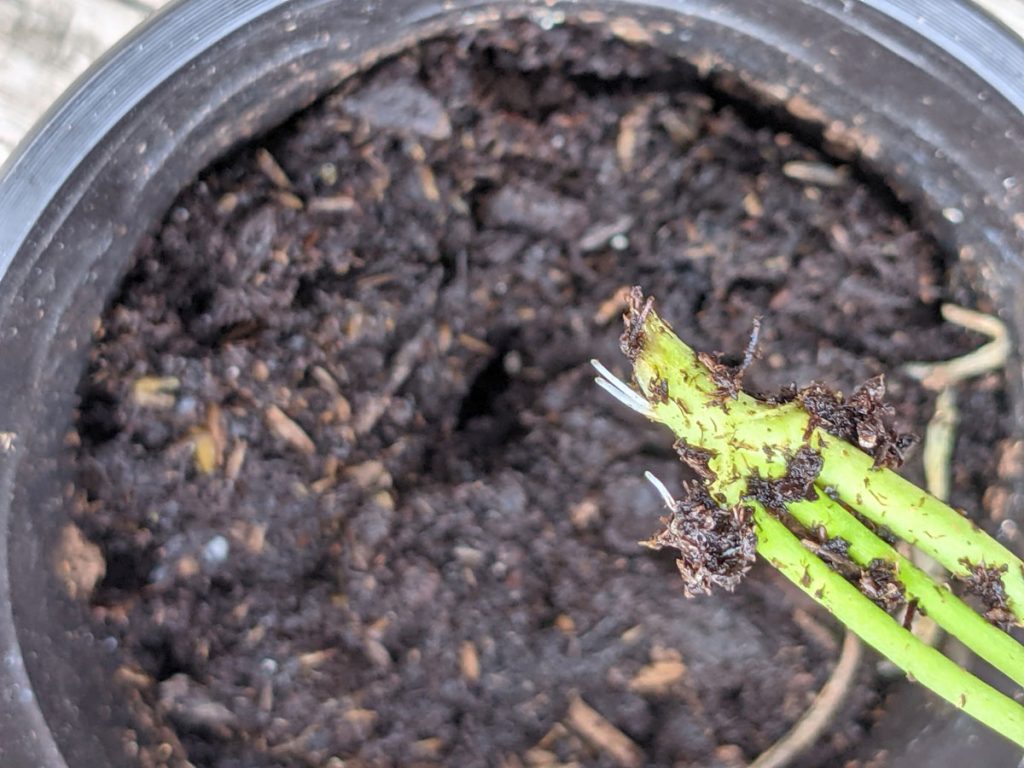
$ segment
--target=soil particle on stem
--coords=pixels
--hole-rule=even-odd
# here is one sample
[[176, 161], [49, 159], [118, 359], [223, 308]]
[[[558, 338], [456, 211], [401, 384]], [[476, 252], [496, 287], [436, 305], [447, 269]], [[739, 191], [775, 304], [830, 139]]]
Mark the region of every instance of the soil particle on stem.
[[[627, 285], [651, 285], [694, 346], [744, 349], [754, 315], [771, 316], [760, 332], [769, 355], [743, 378], [757, 392], [822, 375], [844, 387], [930, 353], [947, 360], [977, 345], [970, 335], [941, 321], [939, 303], [976, 304], [969, 264], [950, 263], [885, 193], [853, 174], [810, 195], [789, 162], [835, 165], [807, 144], [707, 91], [689, 65], [594, 30], [569, 25], [546, 31], [524, 22], [427, 41], [359, 75], [278, 130], [203, 172], [139, 249], [137, 261], [103, 317], [81, 390], [74, 522], [103, 558], [76, 594], [89, 603], [91, 636], [113, 640], [135, 723], [124, 742], [142, 765], [302, 768], [311, 765], [517, 765], [534, 758], [595, 767], [634, 761], [663, 765], [742, 764], [766, 749], [802, 715], [836, 656], [791, 618], [805, 600], [764, 568], [733, 594], [688, 601], [677, 587], [673, 557], [637, 547], [663, 511], [644, 469], [678, 487], [685, 471], [655, 425], [610, 406], [591, 387], [587, 360], [617, 357], [608, 325]], [[986, 448], [1007, 437], [1001, 384], [963, 386], [954, 504], [976, 510], [991, 468]], [[718, 530], [715, 571], [693, 573], [693, 588], [733, 580], [753, 559], [745, 515], [697, 500], [674, 523], [681, 543]], [[841, 765], [872, 723], [879, 685], [865, 677], [806, 765]], [[932, 397], [918, 383], [898, 373], [890, 379], [904, 424], [924, 426]], [[671, 685], [631, 685], [642, 670], [673, 658]], [[601, 718], [571, 718], [575, 697]], [[627, 332], [627, 351], [643, 342]]]
[[905, 601], [905, 589], [897, 576], [895, 564], [887, 560], [875, 558], [861, 572], [858, 584], [862, 593], [886, 611], [892, 611]]
[[679, 552], [677, 566], [684, 582], [684, 591], [688, 598], [700, 594], [711, 594], [714, 586], [733, 591], [756, 560], [756, 537], [750, 508], [741, 504], [729, 509], [719, 506], [708, 494], [702, 485], [693, 483], [684, 486], [684, 495], [676, 501], [670, 516], [662, 519], [665, 529], [643, 544], [653, 549], [671, 548]]
[[872, 456], [876, 467], [898, 468], [905, 461], [908, 451], [918, 442], [915, 435], [897, 432], [890, 422], [895, 409], [885, 401], [885, 383], [883, 375], [879, 374], [856, 388], [849, 398], [817, 382], [798, 391], [795, 398], [810, 415], [809, 430], [818, 427], [860, 448]]
[[966, 591], [980, 599], [985, 609], [984, 615], [990, 622], [1008, 632], [1017, 621], [1008, 606], [1002, 575], [1008, 570], [1005, 564], [998, 567], [987, 566], [983, 564], [974, 564], [964, 558], [961, 562], [970, 572], [968, 576], [960, 578]]
[[821, 455], [808, 446], [803, 446], [788, 460], [785, 474], [778, 478], [763, 478], [756, 471], [748, 482], [747, 497], [759, 502], [768, 510], [777, 515], [786, 515], [786, 505], [792, 502], [817, 499], [817, 492], [814, 488], [814, 482], [821, 470], [823, 463]]

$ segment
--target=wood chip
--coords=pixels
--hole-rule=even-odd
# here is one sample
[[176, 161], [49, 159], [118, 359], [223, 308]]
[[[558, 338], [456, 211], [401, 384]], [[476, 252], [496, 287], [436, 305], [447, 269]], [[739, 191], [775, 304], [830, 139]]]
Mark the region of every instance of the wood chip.
[[465, 333], [460, 333], [457, 338], [460, 344], [471, 351], [483, 355], [494, 355], [495, 349], [485, 341]]
[[352, 196], [346, 195], [336, 195], [334, 196], [313, 198], [309, 202], [307, 208], [312, 213], [345, 213], [353, 211], [358, 208], [358, 203]]
[[312, 370], [313, 377], [322, 388], [330, 394], [335, 396], [340, 394], [340, 387], [334, 376], [325, 368], [321, 366], [315, 366]]
[[229, 214], [235, 210], [239, 201], [237, 194], [233, 193], [226, 193], [220, 198], [216, 204], [216, 212], [221, 215], [225, 215]]
[[306, 206], [301, 198], [292, 192], [286, 191], [279, 191], [274, 196], [275, 198], [282, 207], [293, 210], [301, 210]]
[[661, 111], [658, 116], [660, 123], [673, 142], [679, 147], [688, 147], [699, 137], [699, 126], [696, 120], [688, 119], [683, 112], [669, 108]]
[[630, 290], [630, 286], [622, 286], [609, 298], [600, 305], [593, 318], [595, 323], [600, 326], [605, 326], [613, 320], [621, 316], [627, 306]]
[[208, 429], [204, 427], [198, 427], [193, 430], [191, 440], [193, 448], [193, 461], [197, 471], [205, 475], [210, 475], [214, 473], [219, 465], [219, 453], [215, 439]]
[[69, 523], [62, 528], [56, 550], [55, 556], [57, 576], [62, 582], [69, 596], [73, 599], [87, 599], [93, 592], [96, 586], [106, 574], [106, 562], [99, 547], [87, 539], [76, 525]]
[[180, 388], [180, 380], [174, 377], [160, 377], [146, 376], [138, 379], [132, 384], [131, 395], [133, 402], [140, 407], [158, 410], [166, 410], [172, 408], [176, 402], [175, 394]]
[[574, 695], [570, 702], [567, 718], [568, 725], [593, 746], [609, 755], [618, 765], [630, 768], [642, 766], [644, 759], [643, 752], [630, 738], [590, 706], [579, 695]]
[[247, 529], [242, 539], [242, 543], [247, 552], [258, 555], [264, 550], [266, 539], [267, 524], [263, 523], [248, 525]]
[[312, 490], [316, 493], [323, 493], [336, 484], [338, 475], [340, 468], [340, 463], [336, 456], [328, 456], [325, 460], [322, 475], [318, 480], [313, 482], [311, 486]]
[[570, 520], [573, 526], [578, 530], [584, 530], [600, 518], [600, 509], [597, 503], [592, 499], [587, 498], [570, 506], [569, 511]]
[[622, 117], [619, 123], [619, 128], [616, 140], [616, 152], [620, 167], [626, 174], [631, 172], [635, 169], [636, 150], [641, 138], [641, 133], [650, 114], [651, 106], [649, 102], [642, 102], [635, 107]]
[[256, 154], [257, 165], [262, 173], [277, 187], [284, 190], [290, 190], [293, 186], [291, 181], [274, 156], [266, 148], [260, 148]]
[[376, 722], [378, 715], [376, 711], [363, 708], [355, 708], [347, 711], [343, 716], [346, 721], [366, 729], [370, 729]]
[[212, 403], [207, 406], [206, 413], [206, 425], [213, 440], [217, 451], [217, 466], [221, 464], [222, 457], [227, 448], [228, 442], [226, 425], [224, 416], [220, 406], [215, 403]]
[[156, 682], [153, 678], [137, 667], [125, 665], [121, 665], [115, 671], [113, 676], [115, 681], [119, 684], [138, 689], [148, 689]]
[[470, 641], [465, 641], [460, 645], [459, 654], [459, 663], [462, 676], [468, 681], [474, 683], [478, 681], [480, 676], [480, 666], [478, 654], [474, 643]]
[[16, 433], [8, 431], [0, 431], [0, 451], [6, 452], [11, 450], [13, 446], [16, 437]]
[[442, 353], [446, 353], [451, 347], [453, 336], [451, 328], [448, 324], [444, 323], [439, 326], [437, 334], [437, 344], [438, 350]]
[[556, 768], [561, 765], [557, 755], [553, 752], [539, 747], [534, 747], [527, 750], [523, 756], [527, 765], [531, 768]]
[[847, 167], [843, 166], [837, 167], [823, 163], [806, 161], [789, 161], [782, 166], [782, 171], [787, 177], [800, 182], [821, 187], [836, 187], [845, 183], [850, 175]]
[[637, 45], [649, 44], [653, 42], [653, 36], [637, 19], [631, 16], [622, 16], [609, 20], [608, 27], [615, 36], [629, 43]]
[[434, 323], [425, 323], [419, 331], [396, 352], [392, 359], [388, 381], [370, 400], [363, 404], [354, 417], [353, 427], [357, 435], [364, 435], [371, 431], [386, 411], [393, 395], [400, 389], [414, 369], [419, 359], [425, 354], [430, 342], [436, 335]]
[[422, 758], [435, 758], [439, 757], [445, 744], [444, 740], [439, 737], [427, 737], [416, 741], [412, 744], [413, 752], [418, 756]]
[[753, 191], [749, 191], [743, 199], [742, 203], [746, 214], [752, 218], [761, 218], [764, 213], [763, 205], [758, 195]]
[[684, 678], [686, 673], [686, 667], [684, 663], [678, 660], [666, 659], [653, 662], [641, 668], [629, 683], [629, 689], [634, 692], [644, 694], [663, 694], [669, 691], [673, 685]]
[[598, 223], [587, 230], [581, 237], [578, 244], [581, 251], [587, 253], [603, 248], [613, 237], [627, 232], [634, 223], [634, 218], [627, 214], [607, 223]]
[[392, 478], [383, 463], [377, 460], [368, 460], [368, 461], [355, 465], [346, 468], [344, 474], [362, 488], [366, 489], [373, 488], [389, 488], [392, 484]]
[[236, 440], [228, 457], [225, 467], [225, 474], [228, 479], [235, 480], [239, 475], [247, 453], [247, 444], [245, 440], [240, 439]]
[[367, 658], [373, 665], [379, 669], [387, 669], [392, 666], [393, 660], [390, 653], [381, 641], [373, 637], [368, 636], [363, 639], [363, 650]]
[[298, 451], [306, 455], [313, 455], [316, 451], [316, 447], [313, 441], [305, 431], [279, 408], [275, 405], [271, 405], [265, 412], [265, 418], [269, 427], [274, 434]]
[[302, 654], [297, 657], [300, 667], [304, 671], [311, 671], [321, 666], [332, 658], [338, 650], [334, 648], [327, 648]]
[[185, 729], [224, 739], [229, 738], [238, 725], [238, 720], [234, 713], [224, 705], [210, 698], [205, 687], [195, 683], [185, 674], [179, 673], [158, 684], [158, 704], [161, 711], [179, 727]]
[[334, 398], [333, 407], [333, 411], [340, 422], [345, 423], [349, 422], [352, 418], [352, 409], [350, 403], [344, 396], [339, 394]]
[[573, 634], [577, 628], [572, 617], [568, 614], [562, 613], [557, 616], [554, 623], [555, 627], [560, 631], [566, 634]]
[[626, 630], [621, 634], [620, 639], [624, 644], [629, 645], [633, 644], [643, 637], [644, 631], [643, 625], [638, 624]]
[[441, 197], [437, 184], [435, 175], [429, 166], [425, 165], [418, 165], [417, 170], [420, 183], [425, 197], [429, 202], [436, 203], [440, 201]]

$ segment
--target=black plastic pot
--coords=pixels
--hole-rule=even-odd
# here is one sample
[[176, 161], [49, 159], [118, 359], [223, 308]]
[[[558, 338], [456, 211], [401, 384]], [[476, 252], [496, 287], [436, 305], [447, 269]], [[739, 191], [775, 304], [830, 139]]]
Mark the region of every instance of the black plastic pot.
[[[0, 182], [0, 433], [13, 433], [0, 441], [0, 767], [116, 766], [124, 761], [117, 739], [119, 704], [109, 676], [109, 653], [81, 629], [81, 609], [68, 599], [53, 570], [52, 546], [65, 517], [67, 434], [92, 325], [126, 267], [141, 233], [164, 213], [174, 196], [200, 169], [227, 148], [279, 122], [361, 65], [433, 31], [513, 15], [533, 14], [553, 24], [570, 15], [608, 21], [619, 34], [671, 49], [704, 67], [719, 86], [775, 103], [809, 125], [824, 125], [825, 144], [840, 154], [857, 155], [927, 219], [949, 248], [978, 263], [1005, 318], [1018, 334], [1024, 327], [1024, 304], [1013, 297], [1022, 284], [1024, 228], [1024, 43], [976, 9], [954, 0], [835, 0], [653, 0], [649, 2], [491, 3], [468, 0], [184, 0], [155, 17], [77, 83], [6, 165]], [[892, 766], [1016, 765], [1020, 757], [1010, 746], [909, 684], [899, 694], [872, 747], [888, 749]], [[1009, 373], [1018, 433], [1024, 432], [1021, 366], [1015, 361]]]

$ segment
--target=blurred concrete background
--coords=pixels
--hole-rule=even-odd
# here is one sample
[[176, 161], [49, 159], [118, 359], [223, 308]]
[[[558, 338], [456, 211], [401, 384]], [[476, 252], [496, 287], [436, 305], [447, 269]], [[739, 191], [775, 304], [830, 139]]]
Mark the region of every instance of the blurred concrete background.
[[[0, 0], [0, 163], [4, 160], [33, 124], [76, 76], [133, 27], [171, 0]], [[980, 5], [1024, 36], [1024, 0], [975, 0]]]

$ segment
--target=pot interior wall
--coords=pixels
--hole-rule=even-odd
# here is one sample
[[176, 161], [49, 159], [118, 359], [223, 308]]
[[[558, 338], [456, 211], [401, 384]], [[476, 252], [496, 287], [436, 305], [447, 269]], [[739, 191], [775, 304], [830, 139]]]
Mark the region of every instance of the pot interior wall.
[[[619, 36], [668, 48], [694, 62], [720, 89], [775, 104], [781, 118], [844, 156], [857, 156], [934, 225], [935, 232], [964, 259], [974, 260], [1016, 332], [1024, 321], [1024, 307], [1011, 300], [1020, 278], [1021, 235], [1012, 218], [1021, 208], [1021, 188], [1004, 183], [1024, 155], [1020, 115], [968, 71], [875, 11], [796, 2], [750, 7], [742, 0], [706, 7], [681, 1], [662, 8], [604, 4], [593, 8], [456, 4], [443, 11], [429, 2], [401, 0], [384, 5], [317, 2], [265, 3], [276, 8], [187, 61], [134, 107], [74, 170], [18, 252], [0, 287], [0, 339], [6, 363], [0, 377], [0, 431], [15, 432], [15, 447], [0, 465], [0, 522], [7, 516], [6, 556], [0, 548], [0, 589], [10, 589], [13, 622], [0, 615], [0, 638], [12, 702], [0, 702], [0, 734], [5, 766], [62, 764], [57, 750], [72, 764], [116, 765], [124, 759], [112, 724], [118, 721], [117, 694], [109, 682], [111, 652], [81, 630], [80, 607], [68, 598], [53, 568], [55, 539], [66, 519], [68, 434], [91, 329], [123, 273], [143, 232], [161, 217], [177, 192], [213, 159], [238, 142], [271, 127], [364, 64], [441, 29], [527, 12], [549, 25], [570, 16], [608, 25]], [[907, 685], [882, 734], [894, 765], [1012, 764], [1011, 749]], [[1018, 424], [1022, 423], [1019, 366], [1010, 381]], [[154, 26], [143, 40], [173, 46]]]

